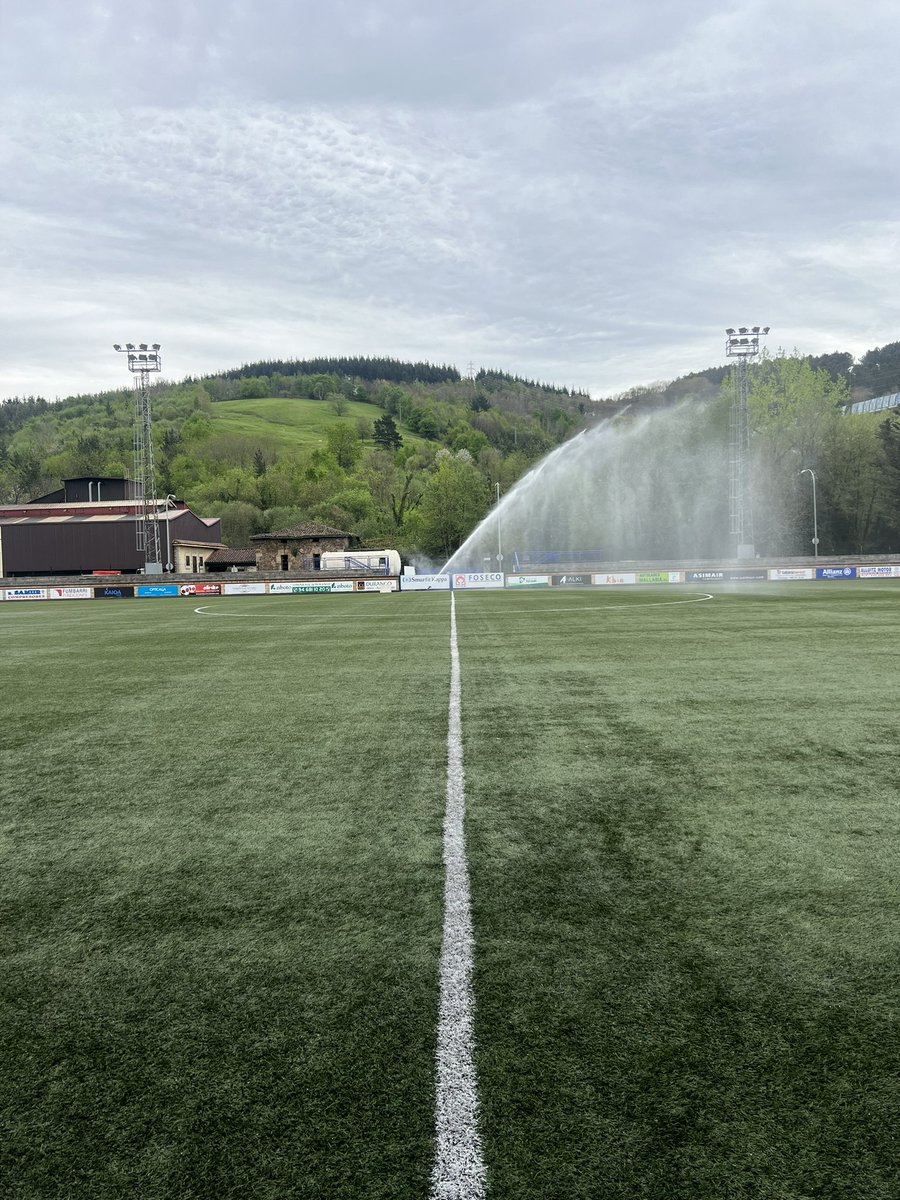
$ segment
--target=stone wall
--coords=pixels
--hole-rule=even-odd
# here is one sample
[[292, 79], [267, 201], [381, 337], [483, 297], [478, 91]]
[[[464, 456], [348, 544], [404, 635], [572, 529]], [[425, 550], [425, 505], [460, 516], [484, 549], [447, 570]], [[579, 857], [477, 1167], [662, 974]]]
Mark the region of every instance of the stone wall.
[[282, 562], [283, 556], [287, 555], [287, 568], [289, 572], [302, 571], [307, 572], [315, 569], [315, 557], [327, 552], [339, 552], [348, 549], [349, 537], [321, 537], [323, 538], [277, 539], [267, 539], [256, 542], [257, 566], [260, 571], [269, 573], [279, 572], [285, 569]]

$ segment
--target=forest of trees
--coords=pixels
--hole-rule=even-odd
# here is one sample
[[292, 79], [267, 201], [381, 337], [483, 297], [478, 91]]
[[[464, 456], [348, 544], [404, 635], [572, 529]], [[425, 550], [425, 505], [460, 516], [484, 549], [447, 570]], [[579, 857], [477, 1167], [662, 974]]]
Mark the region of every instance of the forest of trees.
[[[709, 403], [712, 420], [726, 419], [730, 381], [725, 367], [627, 393], [606, 404], [564, 387], [549, 387], [497, 371], [481, 371], [462, 378], [454, 368], [382, 359], [347, 358], [257, 363], [217, 375], [153, 387], [154, 441], [160, 495], [175, 493], [202, 515], [220, 516], [228, 545], [246, 545], [251, 535], [314, 519], [347, 529], [368, 544], [391, 544], [405, 552], [437, 559], [450, 554], [488, 511], [498, 482], [503, 493], [552, 448], [588, 426], [611, 417], [627, 421], [648, 410], [686, 400]], [[821, 548], [824, 553], [900, 551], [900, 418], [891, 414], [844, 417], [850, 399], [900, 389], [899, 343], [870, 352], [857, 363], [846, 355], [766, 357], [752, 373], [751, 413], [757, 477], [768, 489], [765, 522], [756, 528], [756, 548], [765, 553], [803, 553], [809, 544], [800, 536], [810, 503], [799, 471], [806, 466], [817, 471]], [[58, 486], [62, 478], [88, 474], [131, 475], [133, 393], [124, 389], [93, 396], [74, 396], [53, 405], [36, 396], [0, 403], [0, 502], [21, 501]], [[287, 446], [260, 434], [224, 433], [215, 418], [217, 404], [230, 400], [250, 401], [267, 397], [311, 402], [326, 421], [317, 445]]]

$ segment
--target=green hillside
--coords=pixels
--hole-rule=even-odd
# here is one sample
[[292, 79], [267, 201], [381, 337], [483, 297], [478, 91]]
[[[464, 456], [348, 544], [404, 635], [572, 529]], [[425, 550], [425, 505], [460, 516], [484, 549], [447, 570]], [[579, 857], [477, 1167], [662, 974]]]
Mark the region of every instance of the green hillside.
[[[505, 494], [528, 469], [559, 444], [593, 423], [615, 416], [627, 424], [657, 406], [683, 401], [710, 405], [711, 423], [727, 430], [731, 388], [723, 369], [604, 404], [567, 389], [486, 370], [463, 380], [454, 370], [383, 360], [316, 360], [253, 364], [216, 376], [155, 385], [152, 395], [158, 494], [183, 497], [200, 515], [221, 517], [224, 540], [231, 546], [248, 545], [250, 537], [308, 519], [336, 525], [370, 545], [390, 545], [408, 554], [443, 561], [459, 546], [495, 502], [497, 485]], [[768, 358], [754, 368], [751, 386], [753, 452], [771, 483], [766, 507], [777, 516], [770, 527], [757, 529], [756, 548], [762, 554], [800, 554], [810, 545], [801, 535], [810, 502], [797, 476], [801, 464], [818, 474], [818, 532], [823, 553], [895, 552], [900, 546], [900, 419], [883, 415], [846, 418], [842, 412], [856, 390], [841, 373], [797, 355]], [[87, 475], [119, 476], [132, 473], [133, 392], [126, 390], [70, 398], [52, 405], [36, 397], [0, 404], [0, 503], [23, 501], [57, 487], [63, 478]]]
[[[334, 366], [336, 371], [300, 370], [305, 364], [263, 364], [212, 377], [154, 386], [152, 397], [158, 492], [186, 499], [199, 514], [222, 517], [223, 538], [232, 546], [245, 545], [251, 536], [304, 520], [319, 520], [342, 527], [363, 540], [436, 557], [449, 556], [487, 511], [499, 485], [504, 493], [535, 461], [590, 420], [586, 396], [487, 371], [463, 381], [454, 370], [382, 360], [351, 360], [363, 375], [337, 374], [351, 362], [321, 360], [309, 366]], [[0, 404], [0, 502], [20, 501], [57, 487], [63, 478], [88, 474], [131, 475], [133, 397], [126, 389], [94, 396], [76, 396], [53, 405], [34, 398]], [[379, 368], [392, 377], [375, 378]]]

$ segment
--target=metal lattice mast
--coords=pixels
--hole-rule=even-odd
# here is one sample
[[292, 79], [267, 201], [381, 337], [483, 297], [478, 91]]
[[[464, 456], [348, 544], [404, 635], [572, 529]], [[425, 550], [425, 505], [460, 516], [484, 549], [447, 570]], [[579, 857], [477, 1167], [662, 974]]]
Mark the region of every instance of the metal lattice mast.
[[154, 344], [148, 349], [147, 344], [140, 344], [137, 348], [129, 342], [124, 349], [116, 343], [114, 349], [127, 354], [128, 367], [135, 379], [135, 404], [133, 434], [136, 546], [139, 553], [143, 556], [145, 573], [157, 574], [162, 572], [162, 561], [158, 517], [158, 505], [151, 423], [150, 374], [161, 371], [160, 344]]
[[730, 423], [730, 494], [729, 498], [730, 532], [733, 538], [738, 558], [751, 558], [755, 556], [752, 507], [752, 477], [748, 404], [749, 379], [748, 363], [760, 355], [760, 339], [769, 333], [769, 327], [757, 327], [726, 328], [726, 356], [734, 359], [732, 370], [733, 394]]

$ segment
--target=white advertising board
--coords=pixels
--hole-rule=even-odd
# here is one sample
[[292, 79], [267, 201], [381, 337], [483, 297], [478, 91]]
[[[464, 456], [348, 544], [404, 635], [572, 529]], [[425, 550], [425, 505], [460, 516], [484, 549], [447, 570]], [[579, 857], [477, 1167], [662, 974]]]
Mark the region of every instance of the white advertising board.
[[261, 582], [257, 583], [241, 582], [237, 583], [223, 583], [222, 588], [222, 594], [229, 595], [265, 594], [266, 588], [266, 584]]
[[858, 578], [893, 578], [900, 577], [900, 566], [882, 564], [882, 565], [858, 566]]
[[636, 573], [621, 573], [619, 574], [595, 574], [593, 577], [594, 584], [601, 586], [619, 586], [636, 584], [637, 578]]
[[391, 579], [371, 580], [368, 579], [364, 581], [362, 590], [365, 592], [384, 593], [391, 592], [398, 590], [397, 578], [389, 578]]
[[433, 590], [450, 590], [450, 576], [446, 574], [424, 575], [402, 576], [400, 582], [400, 591]]
[[269, 594], [320, 594], [343, 593], [352, 592], [354, 587], [352, 580], [331, 581], [330, 580], [317, 581], [270, 582], [269, 587]]
[[510, 588], [521, 587], [550, 587], [550, 575], [511, 575], [507, 577], [507, 584]]
[[773, 581], [786, 581], [809, 580], [815, 578], [815, 572], [813, 568], [773, 568], [769, 570], [769, 579]]
[[47, 597], [47, 589], [43, 588], [6, 588], [4, 594], [5, 600], [45, 600]]
[[93, 592], [91, 588], [80, 586], [65, 586], [63, 587], [52, 587], [48, 589], [48, 598], [54, 600], [64, 600], [87, 599], [93, 598]]
[[502, 589], [504, 585], [504, 575], [500, 572], [489, 572], [487, 573], [457, 573], [452, 575], [452, 588], [457, 589], [475, 590], [496, 589]]

